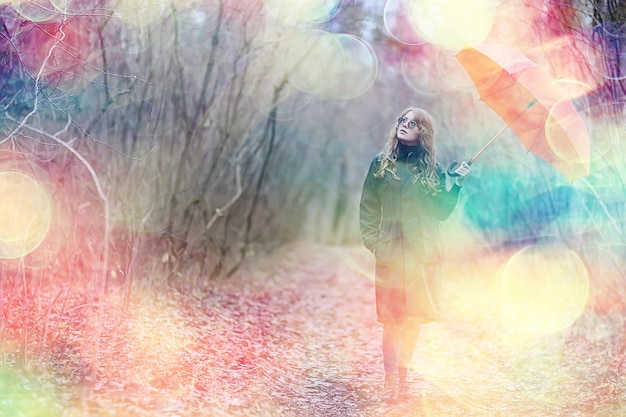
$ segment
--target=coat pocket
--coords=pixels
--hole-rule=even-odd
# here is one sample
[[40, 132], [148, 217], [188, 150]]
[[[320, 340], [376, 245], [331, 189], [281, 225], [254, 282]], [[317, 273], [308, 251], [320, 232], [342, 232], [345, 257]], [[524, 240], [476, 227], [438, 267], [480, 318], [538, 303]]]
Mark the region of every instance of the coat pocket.
[[378, 242], [375, 251], [377, 262], [381, 264], [390, 265], [397, 264], [401, 259], [401, 240], [402, 234], [400, 225], [396, 222], [383, 221], [381, 224]]

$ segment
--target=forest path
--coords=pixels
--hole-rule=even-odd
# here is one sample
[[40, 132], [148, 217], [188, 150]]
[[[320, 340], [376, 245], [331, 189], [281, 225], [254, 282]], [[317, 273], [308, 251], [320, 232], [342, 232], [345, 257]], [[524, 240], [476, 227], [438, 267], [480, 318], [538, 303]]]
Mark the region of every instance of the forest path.
[[449, 310], [439, 321], [423, 326], [414, 358], [415, 369], [408, 375], [416, 396], [391, 407], [379, 401], [383, 377], [380, 341], [382, 330], [375, 317], [372, 256], [361, 247], [331, 247], [302, 244], [262, 261], [240, 278], [213, 284], [203, 291], [179, 292], [167, 297], [146, 299], [146, 308], [134, 307], [135, 312], [147, 313], [143, 322], [135, 319], [126, 334], [133, 344], [108, 343], [119, 347], [110, 358], [102, 383], [98, 387], [89, 414], [121, 416], [208, 417], [217, 416], [344, 417], [353, 416], [504, 417], [615, 416], [626, 402], [626, 379], [620, 369], [614, 370], [615, 323], [585, 314], [574, 327], [562, 332], [530, 336], [512, 333], [496, 321], [491, 287], [475, 277], [461, 281], [453, 275], [444, 287], [443, 305]]

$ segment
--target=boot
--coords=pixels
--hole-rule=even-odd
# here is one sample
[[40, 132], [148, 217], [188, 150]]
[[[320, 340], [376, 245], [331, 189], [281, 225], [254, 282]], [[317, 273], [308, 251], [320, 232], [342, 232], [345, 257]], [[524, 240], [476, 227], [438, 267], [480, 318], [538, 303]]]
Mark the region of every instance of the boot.
[[385, 382], [383, 391], [382, 400], [387, 403], [395, 403], [398, 399], [398, 376], [395, 374], [386, 374], [385, 378]]
[[411, 397], [409, 385], [407, 379], [407, 368], [400, 367], [398, 370], [398, 377], [399, 381], [398, 388], [398, 396], [400, 400], [404, 400]]

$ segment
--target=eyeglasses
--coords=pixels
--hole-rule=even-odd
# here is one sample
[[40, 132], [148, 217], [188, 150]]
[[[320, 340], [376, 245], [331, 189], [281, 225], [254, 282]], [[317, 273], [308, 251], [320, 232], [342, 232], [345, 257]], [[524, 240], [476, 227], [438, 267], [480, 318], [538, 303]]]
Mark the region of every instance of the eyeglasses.
[[407, 125], [409, 129], [412, 129], [417, 127], [417, 122], [414, 120], [409, 120], [408, 118], [404, 117], [400, 117], [398, 120], [398, 125], [402, 125], [408, 121], [408, 123]]

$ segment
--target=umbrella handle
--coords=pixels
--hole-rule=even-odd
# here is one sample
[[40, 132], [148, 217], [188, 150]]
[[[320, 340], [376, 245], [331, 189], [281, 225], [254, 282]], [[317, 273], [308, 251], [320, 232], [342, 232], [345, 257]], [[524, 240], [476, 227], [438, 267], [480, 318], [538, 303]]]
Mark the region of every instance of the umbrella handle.
[[[454, 161], [449, 165], [448, 170], [448, 175], [452, 177], [456, 177], [460, 175], [455, 172], [454, 172], [458, 167], [460, 164], [459, 162], [455, 161]], [[465, 163], [468, 163], [466, 164], [471, 166], [475, 158], [473, 158]]]

